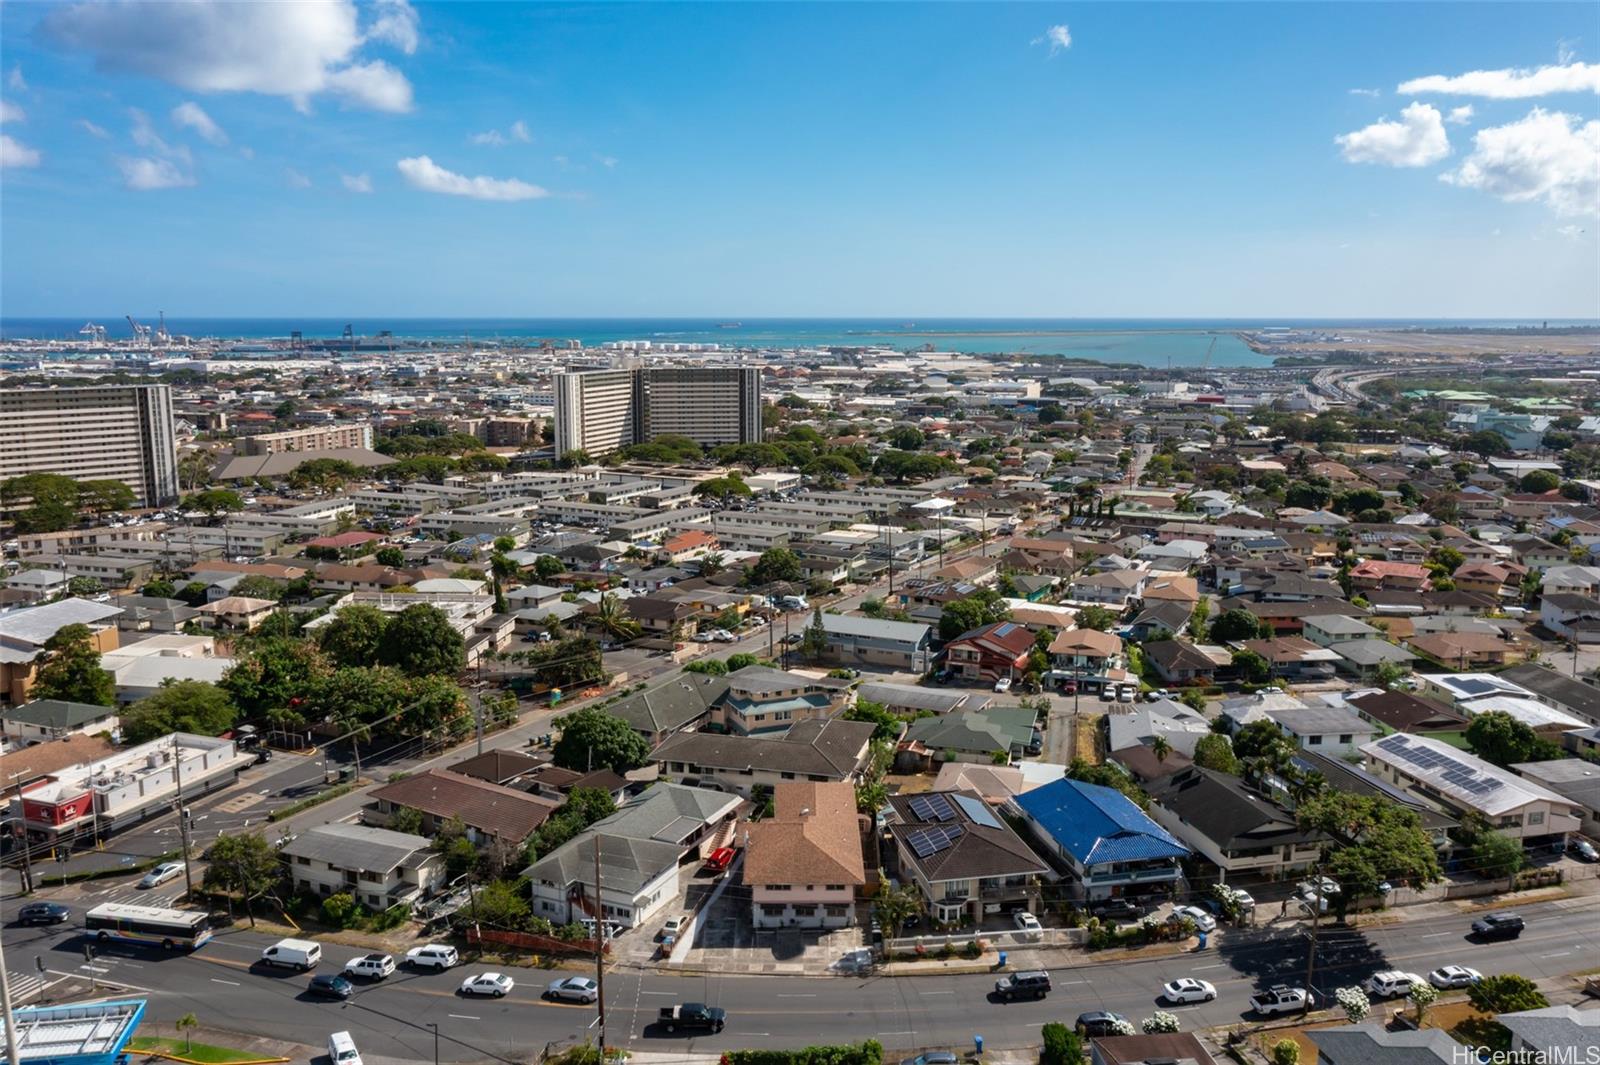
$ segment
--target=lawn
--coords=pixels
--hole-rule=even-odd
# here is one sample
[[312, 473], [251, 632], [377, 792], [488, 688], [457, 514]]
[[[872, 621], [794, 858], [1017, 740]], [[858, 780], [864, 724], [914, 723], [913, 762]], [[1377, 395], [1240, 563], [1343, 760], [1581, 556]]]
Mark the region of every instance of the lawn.
[[138, 1052], [167, 1054], [210, 1065], [235, 1065], [246, 1062], [257, 1062], [262, 1060], [262, 1055], [195, 1042], [187, 1045], [185, 1040], [156, 1037], [135, 1037], [128, 1042], [128, 1049], [132, 1052]]

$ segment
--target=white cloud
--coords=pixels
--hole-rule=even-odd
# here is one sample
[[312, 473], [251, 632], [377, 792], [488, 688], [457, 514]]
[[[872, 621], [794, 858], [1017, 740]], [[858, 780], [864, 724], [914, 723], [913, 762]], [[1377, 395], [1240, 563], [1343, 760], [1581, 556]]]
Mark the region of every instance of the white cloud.
[[1442, 174], [1440, 179], [1454, 185], [1482, 190], [1508, 202], [1541, 202], [1561, 216], [1600, 216], [1600, 122], [1535, 107], [1525, 118], [1509, 124], [1481, 129], [1475, 134], [1473, 150], [1458, 169]]
[[407, 55], [415, 54], [420, 39], [418, 14], [407, 0], [376, 0], [375, 6], [376, 16], [365, 35], [368, 40], [378, 41], [393, 45]]
[[1402, 82], [1396, 91], [1405, 94], [1438, 94], [1474, 96], [1495, 99], [1524, 99], [1560, 93], [1600, 92], [1600, 64], [1570, 62], [1557, 65], [1544, 66], [1533, 70], [1518, 68], [1474, 71], [1455, 76], [1431, 75]]
[[1041, 36], [1032, 39], [1031, 45], [1049, 44], [1049, 54], [1053, 56], [1071, 47], [1072, 40], [1069, 28], [1066, 24], [1051, 25]]
[[7, 122], [26, 122], [26, 113], [21, 107], [8, 101], [0, 99], [0, 124]]
[[119, 157], [115, 161], [122, 174], [125, 186], [132, 190], [145, 191], [194, 186], [194, 178], [180, 169], [169, 160], [146, 157]]
[[1578, 39], [1568, 39], [1564, 38], [1558, 41], [1557, 54], [1557, 64], [1563, 66], [1568, 65], [1576, 54], [1574, 47]]
[[1337, 136], [1335, 140], [1347, 161], [1354, 163], [1371, 163], [1399, 167], [1418, 167], [1437, 162], [1449, 154], [1450, 148], [1440, 112], [1430, 105], [1414, 102], [1403, 110], [1399, 121], [1383, 119], [1359, 130]]
[[546, 197], [550, 194], [543, 188], [515, 179], [500, 179], [483, 176], [469, 177], [449, 171], [437, 165], [428, 156], [400, 159], [396, 165], [402, 175], [411, 186], [420, 190], [490, 201], [516, 201]]
[[78, 127], [90, 135], [98, 139], [105, 140], [110, 138], [109, 132], [102, 127], [91, 121], [86, 119], [79, 119], [77, 122]]
[[1474, 105], [1468, 104], [1450, 109], [1445, 120], [1452, 125], [1467, 125], [1475, 115]]
[[608, 169], [614, 169], [618, 163], [618, 159], [610, 156], [598, 156], [597, 161], [603, 166]]
[[17, 141], [7, 135], [0, 134], [0, 169], [13, 168], [30, 168], [38, 166], [42, 157], [39, 151]]
[[129, 135], [136, 145], [169, 158], [181, 160], [186, 166], [192, 163], [192, 157], [187, 145], [170, 145], [158, 135], [145, 112], [137, 108], [129, 108], [129, 114], [134, 122]]
[[512, 123], [507, 132], [503, 134], [497, 129], [492, 129], [469, 136], [469, 141], [477, 145], [495, 147], [502, 147], [512, 142], [530, 143], [532, 139], [530, 130], [524, 121], [519, 119]]
[[214, 120], [197, 104], [191, 101], [187, 101], [175, 107], [171, 113], [172, 120], [180, 127], [193, 129], [202, 139], [215, 146], [222, 146], [228, 143], [228, 136]]
[[371, 194], [374, 190], [369, 174], [363, 173], [358, 175], [341, 174], [341, 183], [347, 191], [359, 194]]
[[13, 92], [27, 92], [28, 85], [24, 77], [20, 64], [14, 64], [7, 77], [7, 85]]
[[292, 168], [285, 168], [285, 180], [290, 188], [299, 189], [305, 189], [312, 187], [312, 181], [308, 176]]
[[1381, 90], [1374, 88], [1352, 88], [1348, 90], [1350, 95], [1369, 98], [1376, 98], [1381, 96]]
[[[354, 105], [384, 111], [409, 111], [412, 104], [411, 85], [400, 72], [380, 61], [360, 62], [357, 53], [367, 38], [358, 29], [358, 12], [353, 0], [299, 0], [277, 3], [232, 3], [225, 0], [122, 0], [116, 3], [75, 3], [54, 9], [42, 20], [43, 31], [56, 42], [94, 54], [99, 69], [142, 74], [197, 92], [251, 92], [288, 98], [303, 111], [317, 94], [333, 94]], [[405, 36], [388, 4], [372, 29], [388, 42], [404, 44]]]
[[1567, 224], [1557, 228], [1556, 233], [1565, 240], [1578, 241], [1586, 231], [1584, 227], [1574, 224]]

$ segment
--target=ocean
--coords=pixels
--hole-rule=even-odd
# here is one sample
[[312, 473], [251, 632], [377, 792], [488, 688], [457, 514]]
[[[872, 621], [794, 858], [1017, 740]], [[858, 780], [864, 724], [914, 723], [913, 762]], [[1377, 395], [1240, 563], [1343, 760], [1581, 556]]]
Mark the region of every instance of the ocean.
[[[398, 339], [431, 340], [527, 341], [541, 339], [578, 340], [587, 346], [626, 340], [720, 344], [732, 347], [794, 348], [829, 345], [872, 346], [908, 350], [930, 345], [934, 350], [980, 353], [1015, 352], [1157, 367], [1201, 365], [1210, 349], [1210, 364], [1219, 367], [1266, 367], [1273, 361], [1250, 350], [1235, 334], [1269, 328], [1315, 329], [1541, 325], [1539, 321], [1478, 320], [1088, 319], [882, 319], [770, 318], [766, 319], [616, 318], [370, 318], [353, 320], [326, 318], [188, 318], [169, 316], [165, 325], [172, 334], [235, 340], [286, 338], [297, 329], [308, 339], [338, 338], [349, 323], [357, 337], [369, 338], [386, 329]], [[130, 339], [133, 330], [122, 316], [104, 315], [82, 319], [0, 317], [0, 339], [76, 339], [86, 321], [102, 324], [111, 338]], [[1549, 321], [1549, 325], [1590, 325], [1594, 322]], [[154, 326], [153, 316], [140, 320]]]

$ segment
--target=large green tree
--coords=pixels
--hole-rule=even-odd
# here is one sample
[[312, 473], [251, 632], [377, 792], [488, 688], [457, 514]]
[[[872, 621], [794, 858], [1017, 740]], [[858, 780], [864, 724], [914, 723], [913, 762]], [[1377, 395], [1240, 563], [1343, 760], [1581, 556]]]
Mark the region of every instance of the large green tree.
[[1493, 1014], [1520, 1012], [1549, 1007], [1548, 1000], [1533, 981], [1519, 974], [1510, 973], [1497, 975], [1488, 975], [1468, 989], [1468, 999], [1474, 1008], [1484, 1013]]
[[[1536, 754], [1541, 752], [1541, 742], [1531, 727], [1504, 711], [1496, 710], [1476, 714], [1465, 731], [1465, 738], [1477, 755], [1494, 764], [1501, 767], [1532, 760]], [[1559, 757], [1559, 751], [1551, 756]]]
[[608, 768], [619, 774], [643, 765], [649, 753], [649, 744], [623, 720], [594, 707], [586, 707], [566, 716], [561, 723], [561, 734], [552, 751], [555, 763], [567, 769], [581, 770]]
[[997, 591], [985, 589], [970, 596], [946, 603], [941, 614], [939, 626], [940, 638], [950, 640], [985, 624], [1007, 620], [1010, 616], [1010, 609]]
[[77, 482], [65, 475], [49, 473], [33, 473], [9, 479], [0, 484], [0, 507], [14, 512], [14, 525], [19, 532], [28, 533], [60, 531], [71, 527], [78, 520], [79, 490]]
[[36, 699], [50, 699], [105, 706], [115, 706], [115, 684], [110, 674], [101, 667], [101, 654], [95, 647], [91, 630], [83, 624], [72, 624], [61, 628], [43, 644], [45, 659], [30, 690], [30, 695]]
[[804, 572], [798, 556], [791, 550], [779, 547], [770, 549], [762, 553], [754, 564], [748, 569], [748, 583], [758, 586], [775, 582], [798, 582], [804, 580]]
[[235, 662], [220, 682], [243, 719], [254, 720], [265, 718], [285, 727], [293, 728], [302, 725], [306, 719], [300, 708], [305, 698], [328, 671], [329, 665], [313, 643], [287, 637], [270, 637], [254, 643], [247, 654]]
[[842, 715], [846, 720], [868, 722], [874, 725], [873, 739], [894, 740], [898, 738], [903, 728], [903, 722], [886, 708], [883, 704], [865, 700], [859, 700]]
[[1216, 643], [1226, 643], [1254, 639], [1260, 635], [1260, 625], [1256, 616], [1243, 609], [1231, 609], [1221, 613], [1210, 623], [1209, 638]]
[[253, 901], [272, 891], [282, 877], [284, 867], [275, 848], [259, 832], [239, 835], [222, 834], [212, 845], [207, 855], [209, 863], [202, 884], [209, 890], [226, 892], [240, 896], [245, 903], [252, 927], [254, 927]]
[[230, 489], [203, 489], [182, 500], [180, 505], [183, 510], [199, 510], [212, 520], [224, 513], [236, 512], [245, 508], [243, 497], [237, 492]]
[[340, 609], [332, 621], [320, 630], [318, 643], [323, 653], [337, 666], [370, 666], [378, 663], [390, 616], [372, 605], [354, 604]]
[[1196, 743], [1193, 760], [1196, 765], [1219, 772], [1234, 775], [1239, 774], [1239, 763], [1229, 739], [1222, 734], [1210, 733], [1203, 737]]
[[385, 632], [379, 661], [397, 667], [414, 676], [458, 673], [464, 664], [464, 640], [443, 612], [431, 604], [420, 603], [408, 607], [391, 618]]
[[1341, 920], [1353, 900], [1378, 895], [1381, 883], [1405, 883], [1419, 888], [1442, 878], [1437, 852], [1431, 838], [1413, 809], [1375, 797], [1326, 789], [1304, 800], [1295, 811], [1301, 828], [1322, 832], [1329, 840], [1324, 849], [1322, 870], [1339, 884], [1341, 889], [1331, 901]]
[[143, 743], [176, 731], [213, 737], [234, 726], [237, 712], [226, 691], [213, 683], [191, 680], [166, 681], [155, 693], [135, 703], [121, 715], [122, 739], [129, 743]]

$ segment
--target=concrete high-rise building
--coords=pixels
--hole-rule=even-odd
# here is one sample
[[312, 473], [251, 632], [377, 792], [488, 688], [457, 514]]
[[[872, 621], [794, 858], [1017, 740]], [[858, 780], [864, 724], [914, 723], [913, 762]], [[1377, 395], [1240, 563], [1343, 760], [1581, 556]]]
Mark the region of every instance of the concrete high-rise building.
[[706, 447], [759, 441], [762, 437], [760, 373], [756, 367], [642, 367], [560, 373], [555, 376], [556, 453], [581, 450], [595, 457], [626, 446], [668, 435], [682, 435]]
[[247, 455], [271, 455], [292, 452], [306, 452], [351, 449], [372, 450], [375, 436], [370, 423], [361, 422], [302, 428], [253, 435], [243, 438], [240, 453]]
[[79, 480], [118, 480], [131, 487], [140, 506], [158, 506], [176, 499], [179, 493], [173, 406], [169, 385], [97, 385], [59, 388], [11, 388], [0, 390], [0, 481], [30, 473], [57, 473]]

